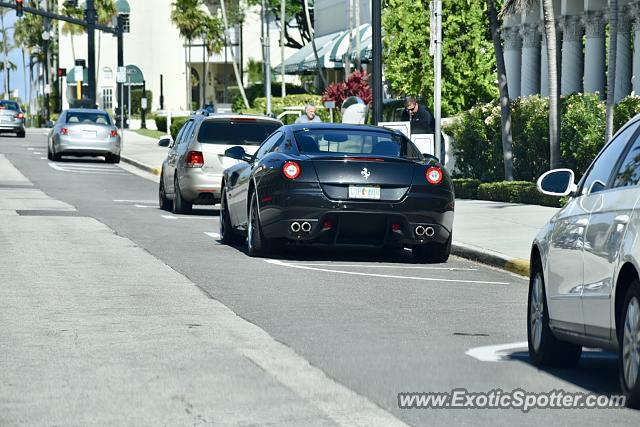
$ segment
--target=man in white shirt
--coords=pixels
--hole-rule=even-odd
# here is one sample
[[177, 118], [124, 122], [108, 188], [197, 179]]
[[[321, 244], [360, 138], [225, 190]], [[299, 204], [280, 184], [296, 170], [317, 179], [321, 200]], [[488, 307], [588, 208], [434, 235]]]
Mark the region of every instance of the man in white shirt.
[[316, 114], [316, 109], [315, 105], [311, 104], [307, 104], [305, 107], [305, 114], [298, 117], [295, 122], [296, 124], [301, 123], [310, 123], [323, 122]]

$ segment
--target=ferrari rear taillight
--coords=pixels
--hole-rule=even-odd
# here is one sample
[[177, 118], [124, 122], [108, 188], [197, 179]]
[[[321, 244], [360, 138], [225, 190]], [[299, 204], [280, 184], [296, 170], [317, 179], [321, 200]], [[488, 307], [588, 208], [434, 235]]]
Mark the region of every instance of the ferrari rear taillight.
[[24, 113], [20, 112], [22, 113], [18, 113], [16, 117], [16, 118], [20, 119], [24, 119], [25, 117]]
[[441, 168], [436, 166], [433, 166], [428, 168], [425, 175], [428, 182], [433, 185], [436, 185], [441, 183], [443, 178], [443, 172]]
[[286, 178], [292, 180], [296, 179], [300, 174], [301, 172], [301, 168], [299, 164], [293, 161], [287, 161], [283, 166], [283, 173]]
[[63, 135], [68, 135], [68, 128], [64, 128], [64, 127], [60, 129], [60, 134]]
[[204, 163], [204, 157], [202, 152], [198, 151], [189, 151], [186, 158], [186, 167], [194, 168], [198, 168], [203, 167]]
[[118, 135], [118, 131], [116, 130], [111, 130], [110, 133], [110, 137], [117, 137]]

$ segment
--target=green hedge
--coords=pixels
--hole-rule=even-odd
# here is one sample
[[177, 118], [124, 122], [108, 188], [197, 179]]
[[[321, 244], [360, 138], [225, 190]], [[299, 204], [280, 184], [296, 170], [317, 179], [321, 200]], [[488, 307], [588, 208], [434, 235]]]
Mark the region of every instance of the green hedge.
[[[496, 102], [485, 105], [477, 106], [459, 115], [456, 122], [446, 127], [445, 131], [453, 137], [453, 150], [456, 161], [456, 170], [453, 175], [460, 178], [473, 178], [485, 181], [499, 181], [504, 179], [502, 149], [500, 126], [500, 109]], [[561, 99], [561, 153], [563, 166], [573, 169], [578, 178], [582, 176], [604, 144], [604, 133], [605, 104], [594, 94], [572, 94]], [[511, 105], [514, 166], [514, 179], [524, 181], [534, 181], [549, 168], [548, 105], [548, 99], [537, 96], [515, 99]], [[640, 111], [640, 97], [628, 96], [616, 106], [614, 114], [614, 131]]]
[[456, 198], [471, 199], [476, 199], [477, 197], [478, 188], [482, 181], [475, 179], [453, 179], [452, 181], [454, 186], [455, 194]]
[[[251, 108], [255, 107], [254, 102], [257, 97], [264, 97], [265, 93], [264, 85], [261, 83], [250, 86], [245, 89], [245, 94]], [[304, 87], [288, 83], [286, 85], [286, 95], [303, 94], [307, 93]], [[233, 110], [238, 112], [245, 109], [244, 101], [239, 93], [233, 97]], [[281, 84], [273, 81], [271, 88], [272, 98], [279, 97], [281, 96]]]
[[173, 117], [171, 123], [171, 134], [174, 141], [175, 141], [179, 132], [181, 128], [188, 119], [190, 117]]
[[500, 181], [502, 182], [484, 183], [479, 185], [478, 190], [478, 199], [484, 200], [515, 203], [532, 204], [555, 207], [561, 207], [561, 200], [557, 197], [552, 197], [544, 195], [538, 191], [535, 183], [524, 181]]
[[155, 121], [157, 129], [163, 132], [167, 132], [167, 117], [165, 116], [161, 116], [156, 114], [153, 117]]
[[[277, 116], [281, 113], [286, 110], [286, 107], [303, 107], [307, 104], [311, 103], [317, 106], [317, 114], [323, 122], [330, 122], [330, 115], [329, 110], [324, 108], [321, 95], [307, 94], [299, 94], [297, 95], [288, 95], [284, 98], [272, 98], [272, 112]], [[266, 111], [266, 97], [255, 98], [253, 111], [258, 111], [263, 115]], [[286, 116], [282, 119], [286, 124], [294, 123], [296, 117], [292, 115]], [[334, 122], [340, 121], [340, 114], [338, 110], [334, 108]]]

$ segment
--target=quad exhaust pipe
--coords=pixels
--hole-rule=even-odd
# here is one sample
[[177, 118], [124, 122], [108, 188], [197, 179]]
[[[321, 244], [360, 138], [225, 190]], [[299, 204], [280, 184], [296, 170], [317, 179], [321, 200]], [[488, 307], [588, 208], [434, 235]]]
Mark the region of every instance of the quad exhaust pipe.
[[295, 221], [293, 222], [292, 222], [290, 226], [290, 230], [294, 233], [298, 233], [301, 231], [305, 233], [306, 233], [310, 232], [312, 227], [310, 222], [306, 221], [301, 222]]
[[432, 237], [435, 235], [435, 230], [434, 228], [430, 226], [426, 226], [418, 225], [415, 229], [415, 233], [417, 236], [421, 236]]

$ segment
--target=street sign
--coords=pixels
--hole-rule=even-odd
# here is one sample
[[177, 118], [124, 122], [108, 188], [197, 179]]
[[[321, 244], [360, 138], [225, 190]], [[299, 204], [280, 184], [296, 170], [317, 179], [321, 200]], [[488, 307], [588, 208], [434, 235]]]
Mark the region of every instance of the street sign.
[[146, 110], [147, 108], [147, 98], [141, 98], [141, 109]]
[[119, 83], [125, 83], [127, 79], [126, 67], [118, 67], [116, 77], [116, 82]]
[[326, 101], [324, 104], [325, 108], [326, 108], [330, 109], [335, 108], [335, 101]]
[[83, 79], [83, 67], [81, 66], [75, 66], [74, 68], [74, 72], [75, 80], [78, 81], [82, 81]]

